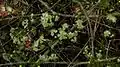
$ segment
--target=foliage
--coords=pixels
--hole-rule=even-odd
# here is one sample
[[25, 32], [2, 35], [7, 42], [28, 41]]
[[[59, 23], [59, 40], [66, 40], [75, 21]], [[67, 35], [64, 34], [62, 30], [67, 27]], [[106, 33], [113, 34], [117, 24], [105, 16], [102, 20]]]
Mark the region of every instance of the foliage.
[[[35, 64], [29, 66], [39, 66], [40, 63], [49, 62], [69, 62], [71, 63], [67, 66], [74, 64], [74, 62], [90, 62], [86, 64], [88, 67], [92, 67], [96, 66], [99, 67], [103, 67], [107, 65], [107, 67], [113, 67], [114, 65], [109, 63], [118, 63], [120, 62], [119, 55], [120, 57], [119, 49], [120, 51], [119, 43], [119, 36], [120, 34], [119, 29], [120, 25], [119, 20], [120, 13], [119, 12], [119, 8], [120, 3], [119, 0], [64, 0], [66, 1], [58, 0], [37, 0], [33, 1], [25, 0], [10, 0], [8, 1], [6, 0], [4, 5], [5, 11], [8, 13], [5, 15], [3, 15], [3, 12], [0, 12], [0, 43], [0, 55], [1, 61], [0, 59], [1, 64], [19, 62], [27, 62], [31, 63], [34, 62]], [[25, 66], [24, 65], [24, 64], [20, 64], [19, 67]], [[117, 58], [110, 60], [111, 56], [112, 58], [117, 57]], [[114, 64], [117, 66], [119, 67], [119, 64]]]

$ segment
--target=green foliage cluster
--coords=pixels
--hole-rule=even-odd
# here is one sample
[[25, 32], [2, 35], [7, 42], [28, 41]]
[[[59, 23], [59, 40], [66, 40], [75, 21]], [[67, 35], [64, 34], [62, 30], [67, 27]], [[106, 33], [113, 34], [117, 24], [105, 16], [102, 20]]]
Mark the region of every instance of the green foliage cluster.
[[[0, 61], [1, 64], [18, 62], [34, 62], [38, 64], [45, 62], [55, 62], [64, 61], [72, 63], [75, 62], [80, 62], [84, 61], [89, 62], [87, 66], [90, 67], [102, 67], [106, 66], [108, 67], [112, 67], [115, 65], [111, 63], [118, 63], [120, 62], [119, 57], [120, 53], [118, 52], [120, 48], [119, 47], [119, 42], [116, 43], [115, 39], [119, 38], [120, 33], [118, 28], [120, 27], [119, 18], [120, 15], [119, 10], [120, 1], [118, 0], [64, 0], [66, 1], [58, 0], [51, 0], [53, 1], [47, 0], [38, 0], [34, 1], [24, 0], [21, 1], [17, 0], [10, 0], [5, 2], [6, 10], [8, 7], [12, 8], [8, 11], [11, 11], [7, 17], [1, 17], [0, 30]], [[114, 64], [117, 66], [115, 67], [119, 67], [119, 64]], [[19, 7], [13, 7], [17, 5]], [[18, 66], [22, 67], [22, 64]], [[113, 59], [108, 59], [112, 57]], [[113, 57], [118, 57], [114, 59], [115, 58]], [[11, 18], [13, 19], [8, 19]], [[35, 65], [30, 65], [33, 66]]]

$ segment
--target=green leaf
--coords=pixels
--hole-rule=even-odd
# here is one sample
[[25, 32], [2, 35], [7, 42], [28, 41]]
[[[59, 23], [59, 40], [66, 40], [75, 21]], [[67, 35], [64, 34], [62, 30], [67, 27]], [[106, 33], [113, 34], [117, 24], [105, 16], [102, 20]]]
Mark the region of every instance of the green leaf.
[[22, 22], [22, 26], [25, 28], [27, 28], [28, 24], [28, 19], [27, 19]]
[[57, 33], [57, 30], [53, 29], [51, 31], [50, 29], [51, 35], [52, 36], [54, 36], [55, 33]]
[[109, 37], [111, 34], [111, 32], [107, 30], [105, 31], [104, 32], [104, 37]]
[[109, 7], [109, 0], [100, 0], [100, 5], [102, 9], [104, 9], [108, 7]]
[[68, 38], [70, 39], [75, 36], [75, 34], [71, 32], [68, 33]]
[[52, 21], [52, 20], [54, 16], [50, 15], [46, 12], [44, 13], [43, 13], [41, 18], [41, 22], [44, 28], [53, 26], [54, 25]]
[[65, 23], [62, 25], [62, 29], [65, 30], [69, 27], [67, 23]]
[[19, 65], [19, 67], [24, 67], [21, 65]]
[[84, 27], [82, 23], [83, 23], [83, 21], [79, 19], [79, 20], [76, 21], [77, 28], [79, 29], [83, 29]]
[[67, 39], [67, 32], [63, 31], [65, 30], [60, 29], [59, 32], [60, 33], [56, 36], [58, 36], [60, 40], [65, 39]]
[[113, 22], [116, 22], [117, 18], [111, 14], [108, 14], [107, 17], [107, 19]]

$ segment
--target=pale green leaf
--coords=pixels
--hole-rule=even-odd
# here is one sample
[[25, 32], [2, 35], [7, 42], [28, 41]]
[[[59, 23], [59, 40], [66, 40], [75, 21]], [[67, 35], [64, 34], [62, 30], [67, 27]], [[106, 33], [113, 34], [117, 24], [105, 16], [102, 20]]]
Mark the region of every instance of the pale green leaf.
[[111, 14], [108, 14], [107, 17], [107, 19], [113, 22], [116, 22], [117, 18]]

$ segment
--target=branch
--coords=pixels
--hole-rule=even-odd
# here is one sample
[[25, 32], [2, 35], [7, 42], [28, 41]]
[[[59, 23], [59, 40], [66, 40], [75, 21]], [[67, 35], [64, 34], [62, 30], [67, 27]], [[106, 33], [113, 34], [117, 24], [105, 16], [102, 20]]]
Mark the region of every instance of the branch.
[[39, 0], [48, 10], [52, 12], [52, 14], [61, 16], [66, 17], [75, 17], [75, 15], [70, 15], [66, 14], [58, 13], [52, 10], [44, 1], [40, 0]]
[[82, 52], [87, 45], [90, 40], [91, 39], [89, 39], [84, 46], [75, 57], [72, 61], [71, 63], [70, 61], [70, 64], [66, 67], [70, 67], [71, 64], [73, 64], [73, 63]]
[[[39, 63], [33, 62], [18, 62], [14, 63], [10, 63], [0, 64], [0, 67], [3, 66], [13, 65], [26, 64], [37, 64]], [[120, 57], [112, 57], [114, 58], [103, 59], [94, 61], [96, 62], [100, 62], [111, 61], [116, 59]], [[51, 63], [56, 64], [68, 64], [68, 62], [41, 62], [40, 64], [47, 64]], [[84, 64], [90, 64], [90, 62], [88, 61], [85, 62], [73, 63], [72, 62], [73, 66], [73, 67]]]
[[[94, 61], [97, 62], [102, 62], [111, 61], [116, 59], [120, 57], [112, 57], [114, 58], [103, 59]], [[90, 64], [90, 62], [81, 62], [77, 63], [71, 67], [75, 67], [79, 65], [86, 64]], [[113, 62], [112, 61], [112, 63], [113, 63]]]

